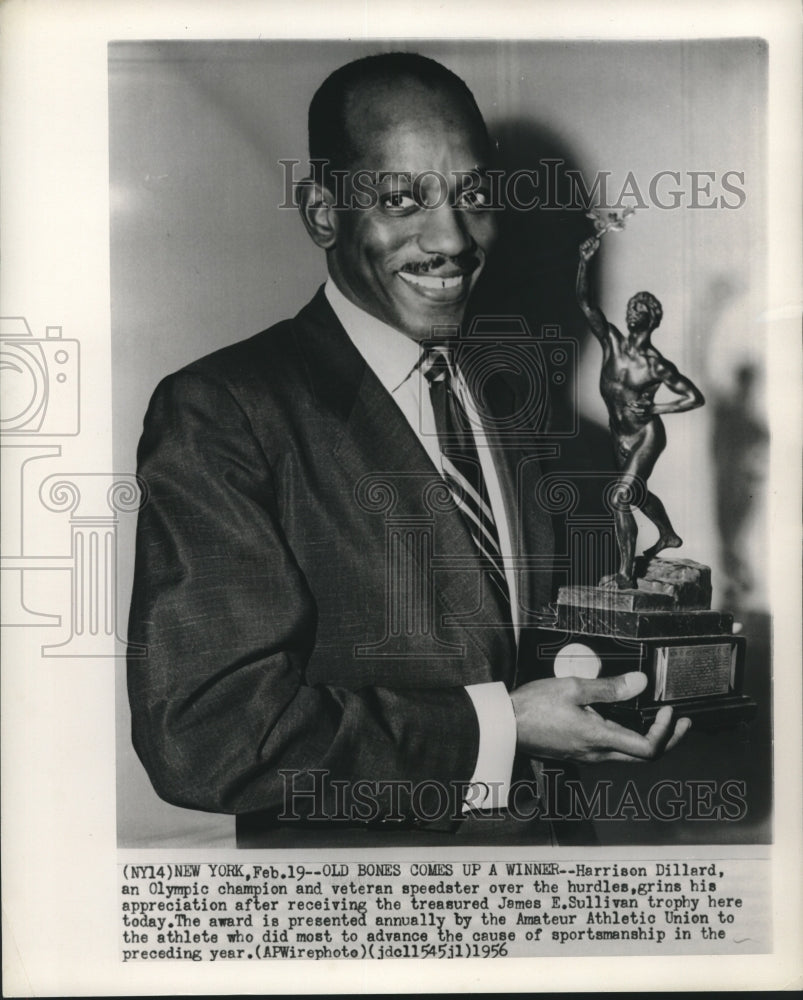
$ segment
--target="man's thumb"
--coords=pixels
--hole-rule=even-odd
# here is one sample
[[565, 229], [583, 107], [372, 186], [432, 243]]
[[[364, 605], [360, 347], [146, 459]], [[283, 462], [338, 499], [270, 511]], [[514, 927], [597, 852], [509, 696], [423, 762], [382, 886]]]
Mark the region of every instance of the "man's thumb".
[[638, 671], [632, 671], [616, 676], [585, 681], [583, 693], [585, 703], [626, 701], [635, 697], [646, 689], [648, 681], [645, 673]]

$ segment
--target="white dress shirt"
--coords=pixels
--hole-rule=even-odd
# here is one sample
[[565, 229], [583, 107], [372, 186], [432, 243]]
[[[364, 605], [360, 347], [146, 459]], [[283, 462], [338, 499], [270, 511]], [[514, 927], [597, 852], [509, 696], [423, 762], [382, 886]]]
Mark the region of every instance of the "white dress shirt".
[[[409, 337], [367, 313], [347, 299], [330, 277], [325, 286], [325, 294], [338, 319], [365, 361], [394, 400], [429, 456], [435, 469], [441, 474], [441, 454], [429, 392], [421, 389], [428, 384], [418, 369], [421, 353], [421, 346]], [[509, 695], [502, 682], [489, 682], [465, 686], [476, 712], [480, 734], [478, 755], [470, 789], [465, 800], [466, 809], [502, 808], [507, 804], [516, 742], [516, 723]], [[517, 642], [520, 628], [515, 574], [512, 568], [510, 531], [498, 476], [489, 445], [479, 422], [471, 420], [479, 458], [497, 528], [511, 600], [511, 610]]]

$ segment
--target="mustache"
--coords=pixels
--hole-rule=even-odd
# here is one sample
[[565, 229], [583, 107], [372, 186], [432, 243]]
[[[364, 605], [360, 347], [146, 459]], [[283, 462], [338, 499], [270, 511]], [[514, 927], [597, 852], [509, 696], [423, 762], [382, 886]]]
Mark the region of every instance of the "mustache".
[[400, 271], [416, 275], [425, 275], [435, 271], [453, 268], [458, 270], [462, 273], [471, 273], [479, 267], [481, 263], [479, 255], [473, 249], [456, 256], [434, 255], [422, 261], [415, 261], [402, 265]]

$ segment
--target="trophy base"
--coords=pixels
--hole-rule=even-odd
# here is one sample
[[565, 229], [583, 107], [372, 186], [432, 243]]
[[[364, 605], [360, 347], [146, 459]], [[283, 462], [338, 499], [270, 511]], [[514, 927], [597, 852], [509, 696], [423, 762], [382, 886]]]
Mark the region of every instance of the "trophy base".
[[592, 706], [600, 715], [628, 728], [644, 734], [648, 731], [661, 707], [666, 704], [672, 705], [675, 719], [686, 717], [691, 719], [693, 728], [709, 731], [733, 727], [741, 723], [748, 723], [756, 716], [757, 704], [754, 699], [742, 694], [729, 694], [685, 699], [676, 699], [668, 702], [631, 705], [626, 703], [596, 704]]
[[636, 670], [646, 674], [648, 682], [644, 692], [630, 702], [598, 704], [592, 706], [603, 716], [642, 733], [648, 730], [662, 706], [671, 705], [676, 717], [690, 717], [695, 728], [718, 729], [749, 721], [756, 715], [757, 703], [742, 692], [746, 639], [732, 633], [733, 615], [710, 610], [710, 569], [690, 561], [652, 559], [638, 588], [620, 590], [597, 587], [564, 587], [559, 591], [554, 625], [541, 629], [540, 660], [542, 676], [593, 678], [616, 675]]

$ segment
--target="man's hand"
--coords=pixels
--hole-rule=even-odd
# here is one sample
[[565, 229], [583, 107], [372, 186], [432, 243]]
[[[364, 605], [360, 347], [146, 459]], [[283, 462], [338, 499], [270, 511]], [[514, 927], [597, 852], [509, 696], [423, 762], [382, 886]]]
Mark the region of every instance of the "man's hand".
[[651, 760], [674, 747], [691, 726], [691, 720], [682, 718], [672, 725], [672, 709], [668, 706], [661, 708], [653, 724], [645, 736], [603, 718], [589, 706], [593, 703], [625, 701], [637, 696], [646, 687], [647, 679], [645, 674], [635, 671], [613, 677], [590, 680], [575, 678], [549, 678], [531, 682], [513, 691], [511, 695], [517, 726], [518, 748], [531, 756], [573, 760], [588, 763], [607, 761], [640, 761]]

